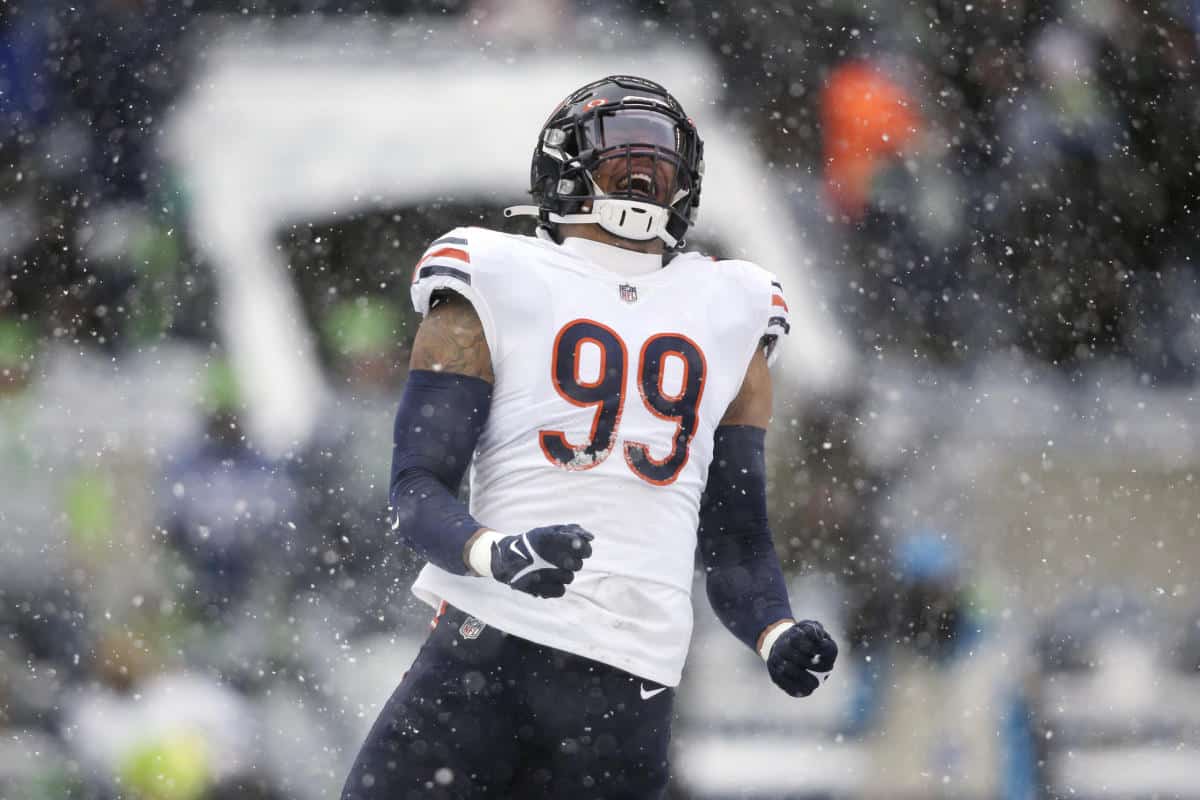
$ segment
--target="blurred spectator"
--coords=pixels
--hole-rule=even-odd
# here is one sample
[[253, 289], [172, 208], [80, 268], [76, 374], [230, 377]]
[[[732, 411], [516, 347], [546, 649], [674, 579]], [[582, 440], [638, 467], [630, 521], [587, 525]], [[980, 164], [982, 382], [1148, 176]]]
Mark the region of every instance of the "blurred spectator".
[[842, 614], [853, 658], [872, 653], [890, 635], [890, 611], [897, 601], [888, 566], [890, 559], [888, 532], [880, 516], [890, 476], [870, 463], [860, 448], [862, 400], [855, 389], [835, 396], [812, 398], [803, 420], [791, 420], [788, 432], [772, 443], [773, 463], [771, 481], [778, 523], [774, 526], [786, 566], [798, 575], [814, 571], [834, 575], [844, 591], [846, 606]]
[[[1042, 679], [1034, 709], [1043, 758], [1043, 790], [1052, 797], [1069, 790], [1083, 797], [1124, 786], [1139, 787], [1147, 796], [1195, 797], [1193, 746], [1200, 736], [1200, 706], [1197, 702], [1195, 664], [1187, 664], [1187, 647], [1177, 649], [1180, 639], [1167, 633], [1175, 623], [1151, 600], [1123, 586], [1108, 584], [1086, 588], [1063, 599], [1041, 625], [1035, 644]], [[1147, 753], [1159, 751], [1153, 770], [1142, 766]]]
[[85, 772], [114, 793], [121, 788], [140, 800], [201, 800], [223, 781], [248, 771], [253, 765], [256, 730], [252, 709], [243, 696], [214, 680], [178, 673], [166, 673], [147, 677], [138, 683], [135, 693], [121, 694], [96, 686], [67, 695], [67, 728], [72, 747]]
[[900, 605], [890, 646], [875, 651], [861, 678], [858, 726], [868, 726], [871, 770], [867, 795], [903, 798], [998, 798], [1028, 800], [1036, 796], [1036, 756], [1025, 690], [1032, 673], [1019, 632], [1001, 624], [973, 591], [972, 582], [958, 546], [945, 534], [918, 532], [898, 541], [894, 557], [900, 580]]
[[304, 472], [311, 509], [307, 518], [317, 521], [324, 534], [321, 560], [328, 590], [356, 619], [354, 636], [376, 629], [394, 630], [412, 601], [398, 586], [412, 576], [419, 563], [391, 537], [387, 517], [391, 456], [392, 425], [408, 362], [406, 316], [389, 296], [361, 295], [338, 300], [327, 307], [320, 325], [329, 359], [334, 391], [321, 430], [304, 459]]
[[6, 137], [25, 134], [47, 123], [54, 111], [47, 72], [53, 22], [49, 9], [41, 8], [35, 2], [21, 3], [4, 3], [0, 11], [0, 117]]
[[837, 211], [857, 220], [866, 209], [872, 185], [889, 160], [902, 156], [910, 142], [920, 133], [920, 115], [902, 87], [888, 77], [880, 66], [867, 61], [850, 61], [834, 68], [821, 95], [825, 147], [824, 160], [827, 188], [832, 202]]
[[471, 0], [467, 14], [473, 25], [478, 25], [485, 35], [491, 38], [534, 45], [567, 32], [575, 21], [571, 0]]
[[152, 193], [159, 180], [156, 130], [179, 84], [178, 71], [187, 65], [177, 45], [186, 29], [186, 13], [177, 4], [160, 0], [93, 0], [73, 5], [58, 4], [53, 16], [59, 29], [54, 41], [55, 75], [59, 91], [71, 109], [71, 123], [80, 126], [90, 138], [89, 172], [93, 180], [82, 184], [91, 198], [140, 199]]
[[38, 409], [39, 345], [31, 324], [0, 314], [0, 528], [4, 532], [0, 546], [0, 722], [51, 729], [56, 722], [57, 695], [66, 679], [77, 671], [71, 660], [81, 651], [80, 598], [73, 593], [67, 581], [70, 564], [68, 552], [58, 535], [53, 521], [62, 486], [48, 467], [45, 443], [39, 440], [36, 419]]
[[206, 371], [203, 437], [176, 458], [167, 473], [163, 494], [166, 505], [163, 526], [168, 539], [186, 563], [191, 585], [181, 601], [211, 623], [232, 622], [237, 609], [253, 595], [287, 594], [315, 560], [306, 543], [306, 537], [317, 536], [298, 513], [296, 488], [286, 471], [258, 456], [242, 431], [238, 419], [238, 391], [231, 369], [224, 361], [213, 360]]

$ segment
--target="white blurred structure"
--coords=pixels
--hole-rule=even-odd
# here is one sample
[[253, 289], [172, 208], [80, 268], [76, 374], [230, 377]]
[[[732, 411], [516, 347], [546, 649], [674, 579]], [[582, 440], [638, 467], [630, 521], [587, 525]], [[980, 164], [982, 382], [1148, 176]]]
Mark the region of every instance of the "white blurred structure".
[[247, 395], [249, 428], [269, 452], [283, 452], [311, 433], [325, 388], [314, 355], [314, 345], [274, 236], [284, 225], [346, 215], [361, 209], [412, 205], [444, 198], [484, 200], [499, 207], [527, 200], [529, 158], [539, 126], [559, 99], [590, 80], [613, 73], [637, 73], [666, 84], [693, 116], [706, 142], [707, 168], [699, 232], [780, 275], [792, 309], [793, 330], [783, 356], [791, 361], [783, 372], [795, 393], [830, 388], [849, 378], [853, 353], [835, 330], [805, 248], [789, 215], [787, 197], [745, 132], [721, 116], [722, 78], [699, 47], [683, 48], [661, 38], [643, 42], [636, 30], [610, 30], [594, 19], [597, 30], [577, 32], [590, 49], [564, 45], [560, 35], [549, 48], [496, 45], [469, 24], [304, 23], [231, 28], [206, 49], [193, 86], [167, 127], [169, 148], [183, 176], [195, 238], [218, 276], [220, 328]]

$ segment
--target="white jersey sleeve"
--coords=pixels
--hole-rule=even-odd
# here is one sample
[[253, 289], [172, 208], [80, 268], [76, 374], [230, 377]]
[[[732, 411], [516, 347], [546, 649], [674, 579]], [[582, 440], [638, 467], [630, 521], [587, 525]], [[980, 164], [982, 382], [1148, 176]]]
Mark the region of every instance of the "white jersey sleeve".
[[756, 328], [758, 333], [756, 349], [762, 349], [770, 366], [774, 364], [782, 338], [790, 333], [790, 316], [782, 285], [774, 274], [752, 262], [737, 260], [723, 260], [717, 262], [718, 266], [724, 267], [733, 280], [728, 290], [728, 297], [736, 297], [742, 306], [741, 311], [750, 326]]
[[489, 249], [484, 236], [474, 235], [478, 229], [456, 228], [432, 242], [426, 249], [414, 268], [410, 293], [415, 310], [423, 316], [428, 314], [434, 294], [440, 291], [452, 291], [462, 296], [470, 302], [481, 320], [488, 345], [493, 355], [500, 352], [499, 332], [496, 323], [496, 314], [490, 304], [487, 289], [489, 265]]

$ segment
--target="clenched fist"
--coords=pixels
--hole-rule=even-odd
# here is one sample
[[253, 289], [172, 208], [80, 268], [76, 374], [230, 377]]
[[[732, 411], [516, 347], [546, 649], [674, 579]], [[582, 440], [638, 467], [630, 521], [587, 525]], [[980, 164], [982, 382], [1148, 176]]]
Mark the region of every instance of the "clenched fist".
[[804, 620], [793, 625], [782, 633], [775, 641], [766, 657], [769, 675], [777, 685], [791, 696], [806, 697], [816, 690], [828, 676], [837, 658], [838, 646], [818, 621]]
[[541, 526], [523, 534], [501, 536], [490, 542], [490, 573], [492, 577], [516, 590], [542, 598], [561, 597], [565, 592], [565, 585], [571, 583], [585, 559], [591, 555], [592, 534], [576, 524]]

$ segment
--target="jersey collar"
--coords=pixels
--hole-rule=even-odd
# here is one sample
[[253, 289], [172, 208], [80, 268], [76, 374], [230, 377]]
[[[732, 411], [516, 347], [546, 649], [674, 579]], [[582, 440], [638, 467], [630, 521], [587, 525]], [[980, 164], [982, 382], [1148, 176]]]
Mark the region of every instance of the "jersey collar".
[[563, 240], [561, 247], [577, 257], [607, 271], [628, 277], [651, 274], [663, 268], [663, 260], [660, 254], [638, 252], [582, 238], [569, 237]]

